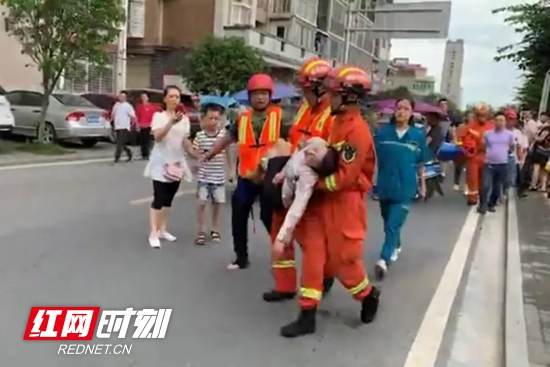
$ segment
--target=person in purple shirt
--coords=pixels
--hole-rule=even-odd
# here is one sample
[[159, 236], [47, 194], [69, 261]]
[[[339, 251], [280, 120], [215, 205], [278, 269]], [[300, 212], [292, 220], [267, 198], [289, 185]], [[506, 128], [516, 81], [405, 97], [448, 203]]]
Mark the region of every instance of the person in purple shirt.
[[494, 212], [499, 198], [502, 192], [508, 176], [508, 164], [509, 156], [515, 147], [515, 139], [513, 134], [510, 130], [506, 129], [506, 118], [503, 112], [495, 113], [494, 120], [494, 129], [486, 132], [484, 139], [486, 152], [485, 153], [485, 162], [483, 170], [483, 187], [478, 210], [480, 214], [485, 214], [487, 211]]

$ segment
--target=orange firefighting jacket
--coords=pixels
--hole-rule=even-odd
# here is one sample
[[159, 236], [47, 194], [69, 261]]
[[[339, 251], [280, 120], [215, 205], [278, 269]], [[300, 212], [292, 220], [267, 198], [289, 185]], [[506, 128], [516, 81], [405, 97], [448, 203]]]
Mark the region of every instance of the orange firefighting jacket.
[[294, 121], [294, 123], [289, 133], [289, 141], [292, 147], [292, 151], [296, 150], [301, 140], [313, 137], [319, 137], [325, 140], [328, 140], [328, 134], [332, 120], [330, 102], [328, 98], [322, 98], [316, 106], [310, 106], [308, 102], [304, 100], [299, 109]]
[[245, 178], [249, 178], [254, 176], [260, 164], [261, 160], [267, 152], [276, 142], [280, 137], [282, 110], [279, 106], [270, 106], [267, 110], [267, 116], [261, 133], [259, 137], [255, 136], [252, 124], [252, 110], [246, 111], [240, 114], [237, 120], [238, 139], [239, 165], [238, 172], [241, 177]]
[[340, 157], [339, 168], [337, 172], [318, 181], [317, 188], [321, 190], [333, 192], [338, 191], [349, 190], [367, 192], [372, 186], [376, 163], [375, 149], [372, 135], [370, 131], [369, 125], [363, 118], [360, 112], [353, 110], [341, 115], [337, 115], [334, 119], [331, 126], [329, 138], [329, 144], [340, 152]]
[[484, 123], [481, 123], [476, 120], [469, 122], [466, 126], [465, 131], [461, 141], [462, 141], [462, 149], [464, 154], [466, 158], [470, 158], [483, 159], [485, 154], [484, 147], [485, 149], [484, 138], [485, 132], [486, 132], [494, 128], [494, 125], [492, 121], [488, 121]]

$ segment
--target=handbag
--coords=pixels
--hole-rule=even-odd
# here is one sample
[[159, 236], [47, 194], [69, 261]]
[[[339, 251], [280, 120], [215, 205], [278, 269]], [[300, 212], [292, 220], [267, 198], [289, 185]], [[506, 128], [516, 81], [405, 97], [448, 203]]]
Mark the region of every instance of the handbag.
[[174, 163], [172, 164], [165, 164], [164, 169], [164, 177], [168, 180], [173, 182], [176, 181], [181, 181], [184, 175], [184, 171], [180, 163]]

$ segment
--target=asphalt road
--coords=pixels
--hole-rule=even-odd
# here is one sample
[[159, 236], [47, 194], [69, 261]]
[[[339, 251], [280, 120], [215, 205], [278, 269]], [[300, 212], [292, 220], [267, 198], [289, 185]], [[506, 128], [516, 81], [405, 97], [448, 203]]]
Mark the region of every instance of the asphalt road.
[[[294, 302], [272, 305], [261, 301], [261, 293], [271, 287], [267, 236], [262, 229], [251, 235], [251, 268], [245, 271], [228, 271], [225, 266], [232, 258], [229, 207], [223, 216], [222, 243], [197, 248], [193, 243], [195, 232], [193, 189], [188, 186], [176, 200], [170, 220], [172, 233], [178, 236], [178, 242], [165, 244], [161, 250], [151, 249], [147, 243], [147, 218], [151, 184], [142, 176], [143, 162], [117, 165], [101, 163], [39, 167], [13, 170], [0, 170], [0, 189], [3, 195], [0, 211], [0, 319], [3, 331], [0, 336], [0, 358], [2, 366], [81, 367], [114, 367], [137, 366], [176, 367], [303, 367], [316, 366], [339, 367], [421, 367], [430, 364], [405, 361], [410, 353], [432, 353], [440, 365], [445, 365], [445, 353], [451, 354], [451, 334], [456, 306], [445, 312], [444, 302], [451, 302], [460, 291], [452, 293], [452, 286], [441, 286], [445, 292], [434, 298], [438, 284], [452, 275], [458, 283], [462, 278], [459, 266], [444, 272], [447, 264], [461, 262], [450, 255], [456, 247], [469, 248], [459, 236], [469, 212], [462, 197], [454, 193], [434, 199], [427, 204], [415, 204], [403, 234], [404, 251], [382, 285], [382, 299], [378, 320], [371, 325], [358, 326], [358, 306], [339, 284], [323, 303], [319, 318], [317, 335], [287, 341], [278, 336], [278, 327], [294, 319], [297, 309]], [[148, 308], [172, 308], [173, 312], [165, 340], [110, 339], [111, 344], [132, 344], [131, 355], [87, 355], [57, 356], [59, 341], [22, 341], [30, 306], [99, 306], [103, 309]], [[376, 202], [369, 202], [369, 233], [365, 248], [365, 258], [372, 271], [383, 237], [381, 221]], [[444, 325], [440, 341], [436, 325]], [[466, 224], [476, 227], [475, 217]]]

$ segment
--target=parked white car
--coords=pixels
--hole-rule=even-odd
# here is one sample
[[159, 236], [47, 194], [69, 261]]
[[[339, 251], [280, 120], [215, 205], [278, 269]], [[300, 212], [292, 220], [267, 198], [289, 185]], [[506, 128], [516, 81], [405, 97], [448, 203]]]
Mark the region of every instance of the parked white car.
[[4, 95], [0, 95], [0, 134], [11, 133], [14, 126], [14, 118], [13, 114], [11, 110], [11, 105]]
[[[93, 147], [98, 141], [108, 139], [111, 133], [111, 128], [107, 111], [100, 109], [81, 96], [68, 93], [53, 93], [50, 97], [49, 106], [46, 116], [46, 120], [43, 133], [46, 142], [69, 141], [79, 140], [84, 146]], [[37, 138], [38, 132], [43, 94], [37, 92], [24, 90], [8, 91], [5, 95], [11, 105], [11, 110], [15, 120], [15, 124], [12, 130], [12, 134], [33, 138]]]

